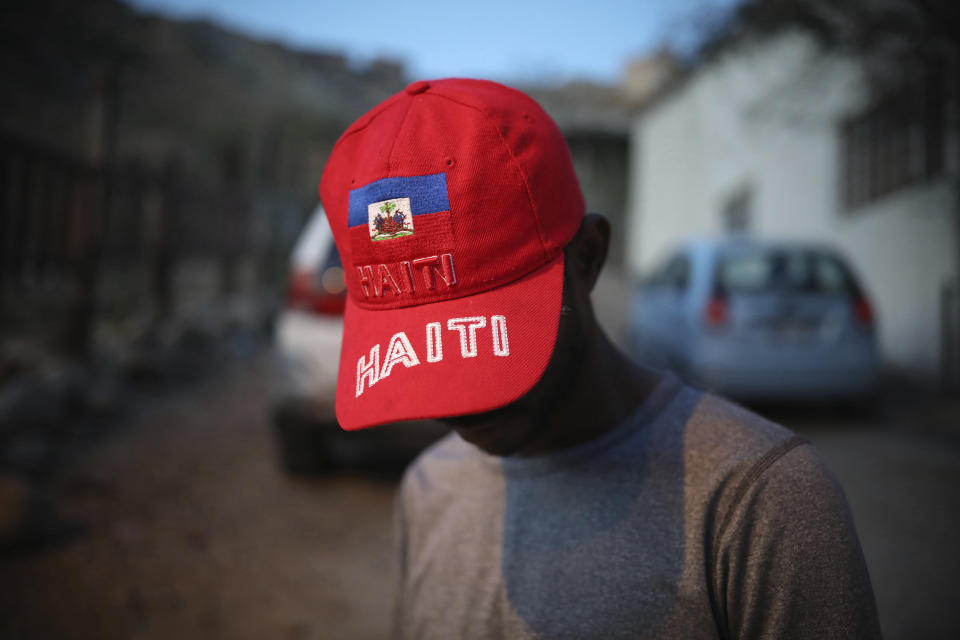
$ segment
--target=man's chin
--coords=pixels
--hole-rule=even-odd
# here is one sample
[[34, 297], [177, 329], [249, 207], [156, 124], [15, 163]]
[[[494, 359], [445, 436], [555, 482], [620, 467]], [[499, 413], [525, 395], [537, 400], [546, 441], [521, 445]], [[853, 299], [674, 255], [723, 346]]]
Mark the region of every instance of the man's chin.
[[499, 456], [506, 456], [515, 453], [528, 443], [536, 430], [535, 426], [528, 420], [518, 415], [511, 415], [497, 411], [492, 412], [444, 419], [441, 421], [454, 429], [462, 439], [489, 454]]

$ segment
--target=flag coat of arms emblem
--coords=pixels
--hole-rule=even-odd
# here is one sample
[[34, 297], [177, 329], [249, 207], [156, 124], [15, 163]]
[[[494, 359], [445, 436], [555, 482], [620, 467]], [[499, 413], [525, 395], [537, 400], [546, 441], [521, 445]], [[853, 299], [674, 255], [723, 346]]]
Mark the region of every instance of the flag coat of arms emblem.
[[368, 228], [371, 240], [378, 241], [413, 235], [414, 231], [412, 211], [410, 205], [410, 198], [395, 198], [368, 204]]

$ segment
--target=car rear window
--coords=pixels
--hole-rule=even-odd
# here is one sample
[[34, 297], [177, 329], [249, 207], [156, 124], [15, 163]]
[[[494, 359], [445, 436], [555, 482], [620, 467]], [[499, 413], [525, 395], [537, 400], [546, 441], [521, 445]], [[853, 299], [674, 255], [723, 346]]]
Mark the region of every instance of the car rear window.
[[725, 256], [719, 262], [716, 277], [717, 288], [727, 292], [793, 291], [829, 294], [850, 293], [855, 290], [855, 285], [848, 270], [842, 262], [833, 255], [821, 251], [801, 250], [770, 250], [742, 252]]

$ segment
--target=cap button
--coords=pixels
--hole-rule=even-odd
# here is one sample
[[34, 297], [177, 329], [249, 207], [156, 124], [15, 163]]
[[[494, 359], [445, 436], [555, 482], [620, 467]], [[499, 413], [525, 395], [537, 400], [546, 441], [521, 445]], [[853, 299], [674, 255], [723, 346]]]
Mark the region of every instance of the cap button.
[[414, 95], [422, 93], [426, 91], [430, 86], [429, 82], [421, 80], [412, 83], [407, 86], [405, 90], [408, 95]]

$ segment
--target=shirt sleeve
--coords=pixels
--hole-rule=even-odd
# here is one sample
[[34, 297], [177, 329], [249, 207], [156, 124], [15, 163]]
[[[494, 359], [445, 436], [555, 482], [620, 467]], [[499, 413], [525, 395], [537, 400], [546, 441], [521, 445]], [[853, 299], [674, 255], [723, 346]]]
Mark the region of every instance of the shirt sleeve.
[[395, 568], [394, 594], [391, 636], [394, 640], [400, 640], [405, 637], [405, 624], [404, 620], [405, 608], [404, 589], [406, 581], [407, 565], [407, 535], [403, 504], [403, 485], [401, 484], [394, 501], [393, 527]]
[[840, 485], [810, 445], [801, 443], [779, 448], [754, 465], [737, 486], [726, 518], [720, 523], [716, 539], [713, 580], [717, 601], [718, 622], [728, 638], [740, 640], [800, 638], [837, 639], [868, 639], [881, 637], [875, 602], [866, 565], [847, 502]]

